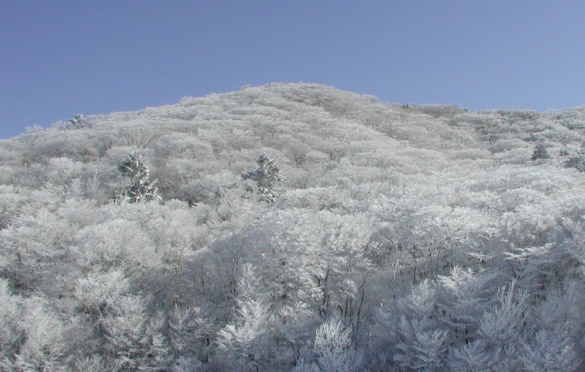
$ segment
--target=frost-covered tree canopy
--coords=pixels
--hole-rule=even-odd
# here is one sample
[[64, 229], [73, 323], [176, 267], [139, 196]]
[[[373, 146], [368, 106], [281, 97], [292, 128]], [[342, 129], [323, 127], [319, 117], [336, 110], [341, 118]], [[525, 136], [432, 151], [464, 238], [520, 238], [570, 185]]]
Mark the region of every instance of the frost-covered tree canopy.
[[175, 105], [99, 116], [78, 117], [46, 129], [36, 127], [0, 145], [0, 370], [92, 371], [141, 370], [204, 371], [575, 371], [585, 370], [585, 155], [585, 108], [577, 108], [560, 112], [506, 111], [469, 112], [457, 106], [388, 104], [374, 99], [314, 84], [272, 84], [220, 95], [184, 99]]

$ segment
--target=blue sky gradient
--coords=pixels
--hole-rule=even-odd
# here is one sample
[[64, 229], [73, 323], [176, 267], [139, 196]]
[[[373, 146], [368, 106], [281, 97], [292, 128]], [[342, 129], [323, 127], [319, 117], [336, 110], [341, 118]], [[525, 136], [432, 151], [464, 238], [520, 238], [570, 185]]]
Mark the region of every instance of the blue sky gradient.
[[371, 94], [391, 103], [455, 103], [471, 110], [500, 108], [559, 109], [585, 105], [585, 1], [515, 0], [350, 1], [340, 0], [251, 1], [57, 0], [0, 0], [0, 139], [16, 135], [33, 125], [49, 126], [55, 121], [68, 119], [79, 112], [85, 115], [133, 110], [177, 102], [180, 98], [235, 90], [244, 85], [259, 85], [271, 82], [315, 82], [358, 93]]

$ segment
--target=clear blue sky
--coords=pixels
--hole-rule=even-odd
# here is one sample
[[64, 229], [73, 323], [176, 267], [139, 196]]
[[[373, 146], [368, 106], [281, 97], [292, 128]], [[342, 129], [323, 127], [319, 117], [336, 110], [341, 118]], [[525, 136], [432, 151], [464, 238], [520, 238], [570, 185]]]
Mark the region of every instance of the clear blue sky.
[[343, 0], [265, 0], [261, 1], [181, 0], [0, 0], [0, 139], [16, 135], [33, 125], [48, 126], [55, 121], [69, 119], [78, 112], [85, 115], [133, 110], [177, 102], [182, 97], [231, 91], [248, 84], [259, 85], [271, 82], [316, 82], [359, 93], [376, 95], [384, 101], [396, 103], [456, 103], [471, 110], [498, 108], [527, 108], [541, 111], [585, 105], [585, 0], [428, 0], [347, 1]]

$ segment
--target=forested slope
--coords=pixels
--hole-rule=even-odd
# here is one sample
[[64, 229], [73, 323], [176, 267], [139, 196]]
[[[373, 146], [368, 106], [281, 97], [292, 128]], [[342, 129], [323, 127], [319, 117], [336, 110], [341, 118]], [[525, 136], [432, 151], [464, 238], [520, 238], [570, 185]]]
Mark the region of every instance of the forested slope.
[[[585, 259], [583, 214], [585, 205], [585, 109], [540, 113], [529, 111], [468, 112], [457, 106], [394, 105], [324, 86], [308, 84], [272, 84], [204, 98], [186, 98], [174, 105], [59, 122], [49, 129], [34, 128], [0, 145], [0, 369], [59, 371], [159, 370], [194, 371], [376, 371], [380, 370], [431, 371], [570, 371], [585, 367]], [[266, 168], [285, 179], [267, 183]]]

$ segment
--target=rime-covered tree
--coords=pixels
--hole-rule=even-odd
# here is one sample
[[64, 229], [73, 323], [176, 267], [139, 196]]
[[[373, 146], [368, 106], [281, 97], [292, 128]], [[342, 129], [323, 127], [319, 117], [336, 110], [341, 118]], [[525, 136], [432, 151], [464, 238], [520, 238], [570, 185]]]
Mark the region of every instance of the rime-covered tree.
[[548, 153], [547, 146], [543, 143], [538, 143], [535, 148], [532, 156], [532, 160], [545, 159], [546, 159], [550, 158], [550, 154]]
[[67, 127], [73, 129], [78, 129], [83, 128], [87, 126], [87, 122], [85, 118], [82, 114], [76, 114], [73, 118], [68, 120], [67, 123]]
[[318, 364], [321, 371], [329, 371], [346, 372], [359, 370], [362, 360], [361, 354], [354, 349], [351, 344], [351, 329], [345, 327], [339, 319], [330, 319], [317, 329], [313, 348], [318, 358]]
[[218, 332], [218, 337], [217, 341], [220, 354], [224, 354], [227, 364], [239, 368], [235, 370], [258, 370], [265, 360], [270, 349], [269, 345], [270, 321], [269, 306], [264, 300], [262, 294], [258, 291], [259, 285], [253, 265], [246, 264], [243, 268], [243, 272], [238, 283], [238, 295], [236, 299], [237, 313], [233, 320]]
[[253, 171], [246, 172], [243, 176], [243, 178], [252, 180], [256, 182], [258, 187], [258, 191], [262, 200], [269, 202], [273, 202], [278, 196], [280, 191], [279, 188], [285, 179], [280, 173], [280, 169], [276, 166], [275, 161], [263, 153], [256, 159], [257, 169]]
[[585, 150], [584, 152], [582, 148], [578, 153], [568, 159], [565, 164], [568, 168], [569, 167], [575, 168], [581, 172], [585, 172]]
[[128, 154], [128, 158], [119, 165], [119, 169], [122, 174], [130, 178], [131, 182], [119, 199], [128, 201], [130, 203], [155, 201], [159, 201], [161, 199], [158, 193], [158, 189], [156, 185], [157, 180], [151, 180], [149, 170], [145, 165], [142, 156], [136, 152]]

